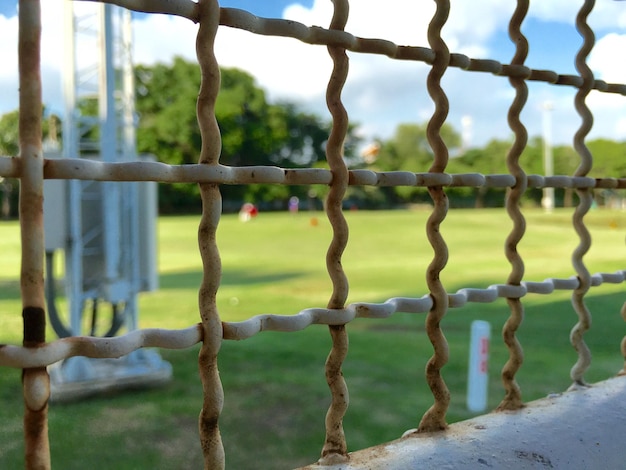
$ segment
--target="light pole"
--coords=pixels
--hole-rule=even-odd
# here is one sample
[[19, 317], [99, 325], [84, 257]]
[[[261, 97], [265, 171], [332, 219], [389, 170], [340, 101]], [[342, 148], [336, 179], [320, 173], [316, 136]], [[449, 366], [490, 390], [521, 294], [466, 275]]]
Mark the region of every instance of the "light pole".
[[[543, 104], [543, 142], [544, 164], [544, 176], [547, 177], [553, 176], [554, 172], [553, 157], [552, 151], [551, 136], [552, 131], [551, 126], [551, 112], [553, 109], [553, 105], [551, 101], [545, 101]], [[554, 199], [554, 187], [544, 187], [543, 191], [542, 206], [546, 212], [551, 212], [554, 208], [555, 204]]]

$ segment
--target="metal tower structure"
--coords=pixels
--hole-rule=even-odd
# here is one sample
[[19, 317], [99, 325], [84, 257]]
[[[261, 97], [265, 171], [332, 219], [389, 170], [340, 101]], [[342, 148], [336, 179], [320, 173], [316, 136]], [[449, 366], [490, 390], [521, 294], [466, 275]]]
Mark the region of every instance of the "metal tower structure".
[[[138, 326], [137, 293], [156, 289], [156, 189], [154, 183], [103, 182], [71, 180], [48, 183], [48, 220], [46, 224], [48, 307], [51, 324], [60, 337], [83, 335], [112, 336], [122, 329], [135, 330]], [[80, 158], [110, 163], [138, 160], [135, 141], [136, 115], [134, 107], [134, 86], [131, 47], [132, 43], [131, 16], [129, 11], [109, 4], [64, 1], [66, 22], [64, 81], [65, 110], [63, 124], [63, 158]], [[163, 381], [171, 377], [171, 366], [153, 351], [137, 351], [122, 361], [89, 360], [85, 358], [69, 358], [51, 372], [54, 399], [55, 384], [61, 395], [75, 396], [77, 383], [86, 394], [89, 390], [85, 382], [93, 382], [95, 390]], [[53, 255], [58, 248], [65, 252], [65, 289], [69, 313], [65, 321], [57, 308], [54, 276]]]

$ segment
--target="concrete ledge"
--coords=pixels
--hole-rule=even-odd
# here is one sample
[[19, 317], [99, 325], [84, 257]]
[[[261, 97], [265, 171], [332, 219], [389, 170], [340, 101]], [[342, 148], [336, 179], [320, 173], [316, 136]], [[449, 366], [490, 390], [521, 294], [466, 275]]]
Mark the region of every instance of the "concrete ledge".
[[529, 403], [524, 409], [514, 412], [495, 412], [451, 425], [444, 433], [410, 434], [400, 439], [371, 448], [351, 453], [349, 462], [330, 466], [315, 464], [302, 469], [332, 470], [373, 469], [399, 470], [416, 469], [549, 469], [586, 470], [590, 469], [619, 470], [626, 468], [626, 377], [616, 377], [589, 387], [552, 396]]

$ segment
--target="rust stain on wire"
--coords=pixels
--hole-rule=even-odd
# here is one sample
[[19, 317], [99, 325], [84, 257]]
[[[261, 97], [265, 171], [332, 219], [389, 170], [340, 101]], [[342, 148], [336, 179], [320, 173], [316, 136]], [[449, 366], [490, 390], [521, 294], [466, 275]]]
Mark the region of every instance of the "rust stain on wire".
[[[434, 403], [426, 412], [422, 418], [417, 432], [430, 432], [446, 429], [447, 425], [445, 416], [450, 402], [450, 394], [441, 374], [441, 370], [448, 361], [449, 355], [448, 344], [440, 325], [441, 321], [448, 309], [448, 295], [440, 279], [440, 274], [447, 263], [448, 255], [447, 245], [440, 233], [440, 226], [448, 212], [448, 200], [442, 185], [427, 187], [434, 204], [434, 209], [427, 222], [427, 237], [434, 251], [434, 257], [427, 270], [426, 282], [433, 299], [433, 306], [426, 318], [426, 330], [435, 352], [426, 365], [426, 378], [434, 398]], [[427, 135], [428, 141], [434, 152], [434, 160], [429, 170], [432, 173], [444, 173], [448, 160], [448, 150], [439, 132], [448, 114], [448, 100], [441, 86], [441, 80], [449, 62], [449, 51], [441, 35], [441, 31], [448, 18], [450, 5], [448, 0], [436, 0], [437, 8], [428, 28], [428, 41], [436, 55], [427, 78], [427, 86], [429, 94], [435, 104], [435, 110], [427, 126]]]
[[[507, 156], [507, 166], [510, 172], [515, 178], [516, 183], [508, 194], [506, 201], [507, 212], [513, 223], [513, 227], [505, 243], [505, 254], [512, 267], [508, 280], [508, 285], [519, 286], [524, 278], [524, 263], [517, 250], [525, 232], [525, 219], [520, 208], [520, 201], [526, 190], [527, 177], [519, 163], [520, 157], [527, 143], [527, 131], [520, 119], [520, 114], [527, 100], [528, 88], [524, 79], [520, 78], [509, 78], [510, 83], [514, 87], [516, 94], [508, 114], [508, 122], [515, 135], [514, 142]], [[515, 410], [523, 406], [520, 388], [515, 379], [515, 375], [523, 363], [523, 353], [522, 348], [516, 336], [516, 332], [523, 321], [524, 309], [521, 299], [508, 297], [507, 300], [511, 313], [503, 328], [502, 333], [503, 340], [509, 351], [509, 358], [503, 368], [501, 375], [505, 393], [505, 397], [497, 408], [501, 410]], [[519, 0], [510, 21], [509, 28], [509, 35], [516, 48], [512, 63], [516, 65], [523, 65], [528, 55], [528, 41], [521, 31], [521, 25], [527, 13], [529, 5], [528, 0]]]

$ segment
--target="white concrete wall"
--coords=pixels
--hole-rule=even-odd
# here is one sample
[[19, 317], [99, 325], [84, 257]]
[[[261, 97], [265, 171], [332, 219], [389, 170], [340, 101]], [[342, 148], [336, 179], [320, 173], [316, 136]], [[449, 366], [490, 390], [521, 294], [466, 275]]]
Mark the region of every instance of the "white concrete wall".
[[[527, 407], [517, 412], [496, 412], [451, 425], [446, 432], [427, 434], [411, 434], [392, 442], [352, 453], [347, 464], [329, 466], [313, 465], [303, 468], [321, 470], [383, 469], [387, 470], [430, 469], [551, 469], [584, 470], [626, 470], [626, 377], [616, 377], [584, 389], [562, 393], [529, 403]], [[346, 432], [349, 440], [349, 428]]]

